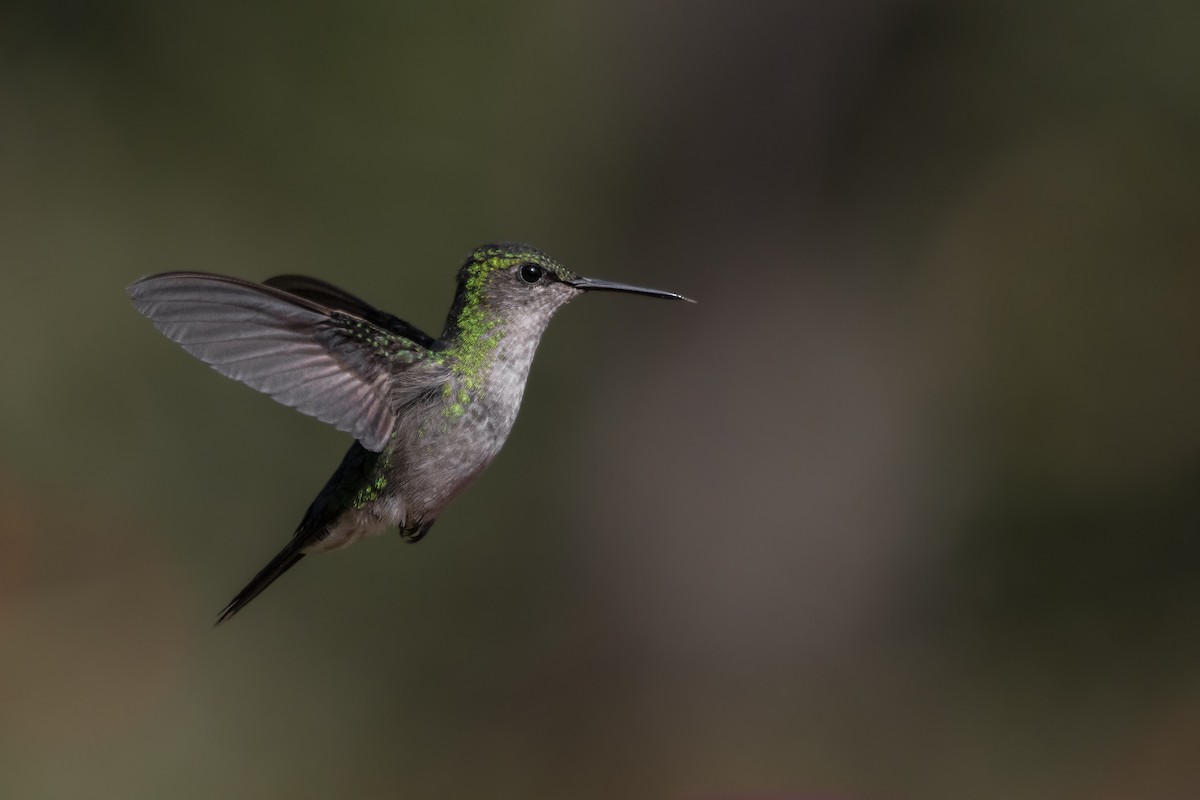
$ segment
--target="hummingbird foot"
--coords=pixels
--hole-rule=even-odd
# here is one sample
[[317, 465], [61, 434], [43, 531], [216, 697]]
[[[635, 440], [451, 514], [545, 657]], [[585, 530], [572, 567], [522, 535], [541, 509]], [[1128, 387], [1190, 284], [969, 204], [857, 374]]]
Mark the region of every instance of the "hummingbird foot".
[[423, 538], [433, 525], [435, 521], [431, 521], [422, 523], [414, 527], [408, 527], [400, 529], [399, 534], [406, 543], [415, 543], [419, 541]]

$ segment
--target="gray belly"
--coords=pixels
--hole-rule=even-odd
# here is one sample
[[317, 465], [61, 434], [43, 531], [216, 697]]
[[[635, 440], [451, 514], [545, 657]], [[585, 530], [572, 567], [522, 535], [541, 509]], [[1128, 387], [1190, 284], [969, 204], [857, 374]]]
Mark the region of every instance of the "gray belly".
[[406, 506], [403, 524], [410, 525], [435, 519], [449, 503], [471, 484], [493, 460], [503, 444], [511, 427], [511, 420], [497, 419], [484, 403], [470, 402], [458, 408], [438, 409], [412, 432], [409, 454], [397, 471], [396, 479], [401, 487]]

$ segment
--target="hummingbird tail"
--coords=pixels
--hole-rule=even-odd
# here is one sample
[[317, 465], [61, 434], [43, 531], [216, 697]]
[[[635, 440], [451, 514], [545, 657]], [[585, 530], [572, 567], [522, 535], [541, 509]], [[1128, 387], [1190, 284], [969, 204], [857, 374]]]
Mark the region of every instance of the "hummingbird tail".
[[302, 559], [305, 554], [301, 549], [302, 543], [296, 538], [291, 542], [268, 563], [233, 599], [221, 612], [215, 625], [221, 624], [240, 611], [271, 584]]

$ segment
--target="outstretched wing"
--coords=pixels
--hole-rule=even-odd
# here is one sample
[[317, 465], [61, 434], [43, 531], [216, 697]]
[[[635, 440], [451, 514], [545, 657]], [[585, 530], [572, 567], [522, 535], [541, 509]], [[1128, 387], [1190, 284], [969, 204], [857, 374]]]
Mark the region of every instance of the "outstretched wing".
[[377, 309], [368, 303], [340, 288], [319, 279], [300, 275], [287, 274], [273, 277], [264, 281], [264, 285], [271, 286], [304, 298], [334, 310], [339, 310], [361, 318], [383, 329], [397, 334], [427, 348], [433, 345], [434, 339], [415, 326], [387, 312]]
[[417, 368], [437, 358], [427, 347], [353, 314], [280, 289], [214, 274], [177, 272], [148, 277], [131, 284], [127, 290], [138, 311], [149, 318], [162, 333], [223, 374], [263, 392], [282, 403], [351, 433], [366, 449], [382, 451], [396, 425], [396, 411], [406, 400], [444, 380], [438, 369]]

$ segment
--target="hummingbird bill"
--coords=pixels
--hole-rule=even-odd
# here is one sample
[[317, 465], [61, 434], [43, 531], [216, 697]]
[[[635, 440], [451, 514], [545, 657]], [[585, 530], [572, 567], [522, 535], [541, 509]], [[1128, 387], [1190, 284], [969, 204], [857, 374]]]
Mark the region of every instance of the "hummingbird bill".
[[336, 550], [395, 526], [407, 542], [419, 542], [450, 503], [478, 477], [498, 453], [516, 420], [534, 353], [551, 318], [558, 309], [584, 292], [607, 291], [694, 302], [676, 293], [579, 276], [534, 247], [518, 242], [482, 246], [469, 256], [458, 273], [457, 290], [442, 334], [437, 338], [325, 281], [298, 275], [281, 275], [259, 283], [203, 272], [172, 272], [141, 278], [126, 289], [134, 305], [164, 335], [219, 372], [350, 434], [355, 439], [338, 468], [306, 511], [290, 542], [220, 611], [218, 624], [233, 616], [307, 555]]

